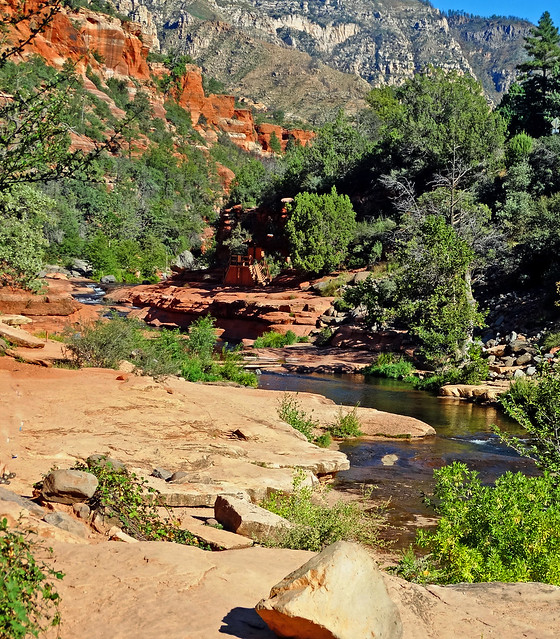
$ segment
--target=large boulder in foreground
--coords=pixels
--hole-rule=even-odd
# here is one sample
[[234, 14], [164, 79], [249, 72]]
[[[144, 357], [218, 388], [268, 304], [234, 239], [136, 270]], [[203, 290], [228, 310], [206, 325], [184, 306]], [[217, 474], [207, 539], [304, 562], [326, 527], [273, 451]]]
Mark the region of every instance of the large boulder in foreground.
[[341, 541], [331, 545], [272, 588], [269, 598], [261, 601], [256, 607], [257, 612], [278, 637], [304, 639], [399, 639], [403, 633], [400, 615], [396, 606], [389, 597], [381, 574], [371, 556], [359, 545]]

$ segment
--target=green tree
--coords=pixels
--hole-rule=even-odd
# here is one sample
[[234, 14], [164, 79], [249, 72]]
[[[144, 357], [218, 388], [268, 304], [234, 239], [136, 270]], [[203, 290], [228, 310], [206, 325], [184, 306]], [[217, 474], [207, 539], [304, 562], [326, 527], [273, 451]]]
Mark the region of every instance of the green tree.
[[330, 193], [322, 195], [304, 192], [298, 194], [288, 210], [289, 216], [286, 226], [286, 231], [290, 246], [290, 251], [294, 266], [298, 269], [313, 274], [330, 272], [339, 267], [345, 260], [350, 242], [354, 235], [356, 223], [354, 210], [348, 196], [338, 194], [334, 186]]
[[540, 469], [548, 471], [556, 475], [560, 474], [560, 370], [553, 368], [551, 364], [546, 364], [535, 380], [524, 381], [515, 385], [505, 394], [501, 396], [501, 403], [507, 414], [520, 424], [530, 436], [529, 440], [519, 438], [504, 432], [498, 432], [500, 438], [517, 451], [521, 455], [532, 458]]
[[281, 143], [275, 131], [273, 131], [270, 137], [269, 146], [271, 151], [279, 155], [282, 151]]
[[525, 47], [531, 59], [517, 66], [524, 74], [518, 83], [514, 83], [500, 105], [500, 110], [508, 121], [508, 126], [511, 133], [519, 133], [524, 130], [535, 138], [551, 133], [551, 123], [554, 118], [560, 116], [560, 35], [553, 23], [549, 12], [544, 12], [536, 27], [531, 30], [531, 35], [526, 37]]
[[378, 121], [379, 143], [384, 151], [391, 154], [393, 167], [402, 169], [408, 177], [419, 185], [443, 172], [451, 174], [455, 180], [460, 177], [463, 185], [473, 181], [482, 170], [496, 163], [503, 148], [505, 127], [501, 117], [492, 111], [486, 100], [480, 84], [470, 77], [459, 75], [456, 71], [446, 72], [440, 69], [429, 68], [423, 73], [417, 74], [398, 87], [386, 87], [372, 90], [368, 97], [370, 107]]
[[30, 186], [24, 185], [17, 185], [8, 190], [0, 193], [0, 285], [14, 285], [26, 287], [31, 287], [36, 276], [42, 265], [43, 256], [47, 243], [43, 233], [43, 226], [48, 221], [50, 212], [54, 206], [54, 202]]
[[350, 121], [341, 111], [335, 120], [323, 126], [308, 146], [294, 146], [284, 157], [281, 165], [282, 171], [275, 189], [284, 196], [292, 196], [301, 191], [316, 192], [324, 192], [341, 183], [356, 170], [369, 155], [372, 149], [372, 144]]

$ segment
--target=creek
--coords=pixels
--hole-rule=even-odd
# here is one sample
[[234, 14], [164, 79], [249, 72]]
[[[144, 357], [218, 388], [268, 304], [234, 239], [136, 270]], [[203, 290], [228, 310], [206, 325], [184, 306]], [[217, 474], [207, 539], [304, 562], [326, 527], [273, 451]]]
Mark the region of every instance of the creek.
[[[368, 407], [417, 418], [433, 426], [437, 434], [429, 437], [408, 439], [356, 440], [341, 443], [340, 449], [349, 457], [351, 469], [337, 475], [336, 488], [341, 491], [358, 492], [362, 485], [374, 486], [372, 497], [377, 500], [389, 500], [388, 519], [393, 528], [388, 531], [386, 537], [398, 540], [397, 547], [407, 547], [414, 537], [416, 527], [425, 524], [434, 514], [423, 502], [423, 494], [430, 493], [433, 486], [433, 470], [457, 460], [480, 472], [482, 481], [489, 482], [509, 470], [535, 474], [534, 464], [503, 445], [492, 431], [492, 423], [511, 433], [522, 434], [517, 425], [495, 407], [478, 405], [453, 399], [442, 399], [398, 381], [357, 375], [302, 375], [262, 373], [259, 384], [261, 388], [291, 392], [309, 392], [324, 395], [339, 405]], [[394, 455], [398, 458], [393, 465], [387, 465], [387, 455]]]

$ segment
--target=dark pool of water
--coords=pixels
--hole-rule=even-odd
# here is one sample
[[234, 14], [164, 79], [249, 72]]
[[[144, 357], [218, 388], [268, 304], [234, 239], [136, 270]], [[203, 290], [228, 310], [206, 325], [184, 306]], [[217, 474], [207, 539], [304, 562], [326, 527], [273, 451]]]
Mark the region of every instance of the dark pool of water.
[[[262, 373], [259, 385], [263, 388], [293, 392], [311, 392], [321, 394], [342, 405], [367, 407], [417, 418], [433, 426], [438, 435], [412, 440], [397, 439], [380, 441], [365, 441], [355, 440], [341, 445], [341, 449], [350, 459], [351, 469], [338, 475], [338, 489], [357, 493], [363, 485], [375, 486], [373, 496], [380, 500], [390, 500], [389, 521], [396, 526], [403, 526], [405, 530], [392, 532], [391, 536], [399, 539], [399, 545], [406, 546], [414, 536], [414, 526], [423, 523], [425, 517], [434, 515], [423, 503], [423, 496], [431, 491], [433, 484], [433, 470], [457, 460], [480, 472], [483, 481], [491, 481], [508, 470], [534, 473], [533, 464], [502, 444], [492, 430], [492, 423], [509, 432], [521, 434], [515, 423], [494, 407], [487, 407], [451, 399], [440, 399], [426, 392], [412, 389], [409, 385], [393, 380], [365, 377], [361, 375], [293, 375]], [[383, 458], [390, 454], [398, 457], [394, 465], [388, 466], [383, 463]]]

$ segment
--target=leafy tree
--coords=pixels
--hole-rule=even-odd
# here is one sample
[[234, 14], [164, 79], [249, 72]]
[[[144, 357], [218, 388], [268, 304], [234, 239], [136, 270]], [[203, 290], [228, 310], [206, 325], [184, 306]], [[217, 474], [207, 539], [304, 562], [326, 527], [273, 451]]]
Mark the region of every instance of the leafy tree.
[[30, 186], [18, 185], [11, 189], [0, 193], [0, 285], [13, 285], [27, 287], [31, 287], [35, 278], [41, 267], [43, 256], [47, 243], [43, 233], [43, 226], [47, 221], [54, 202]]
[[277, 136], [275, 131], [273, 131], [270, 137], [269, 146], [271, 151], [272, 151], [277, 154], [281, 154], [282, 150], [281, 144], [279, 139]]
[[309, 273], [316, 274], [330, 272], [340, 266], [346, 258], [349, 243], [354, 235], [355, 227], [355, 214], [349, 198], [345, 195], [339, 195], [334, 186], [329, 194], [321, 195], [303, 192], [298, 194], [288, 210], [289, 216], [286, 226], [286, 232], [289, 240], [291, 256], [295, 267]]
[[534, 137], [539, 137], [551, 133], [551, 121], [560, 114], [560, 35], [553, 23], [549, 12], [544, 12], [537, 25], [526, 38], [525, 48], [530, 56], [528, 61], [517, 66], [525, 74], [512, 86], [500, 105], [500, 110], [507, 119], [510, 132], [515, 133], [525, 131]]
[[530, 436], [530, 440], [520, 439], [507, 433], [498, 431], [500, 438], [522, 455], [533, 459], [539, 468], [557, 475], [560, 473], [560, 370], [553, 368], [551, 364], [546, 364], [535, 380], [519, 382], [512, 386], [508, 393], [501, 396], [500, 401], [507, 414], [520, 424]]
[[470, 77], [459, 75], [456, 71], [446, 72], [440, 69], [429, 68], [423, 73], [417, 74], [398, 87], [386, 87], [372, 90], [368, 97], [370, 107], [379, 123], [379, 143], [386, 154], [391, 153], [393, 168], [401, 168], [410, 179], [421, 185], [438, 173], [447, 172], [455, 178], [460, 177], [464, 185], [472, 182], [480, 171], [496, 162], [499, 157], [504, 141], [504, 124], [500, 116], [493, 112], [486, 101], [480, 84]]
[[367, 310], [369, 323], [394, 323], [407, 328], [419, 339], [424, 355], [431, 364], [441, 370], [469, 362], [473, 331], [477, 327], [483, 325], [483, 317], [471, 293], [468, 275], [475, 260], [475, 252], [442, 215], [429, 214], [416, 223], [414, 233], [402, 239], [395, 255], [393, 269], [388, 277], [377, 280], [370, 278], [354, 287], [345, 295], [345, 299], [354, 305], [363, 304]]
[[323, 126], [309, 145], [305, 147], [295, 145], [285, 156], [281, 166], [283, 170], [275, 190], [283, 196], [292, 196], [301, 191], [316, 192], [324, 192], [341, 183], [358, 168], [371, 152], [372, 144], [349, 120], [343, 113], [339, 112], [335, 120]]

